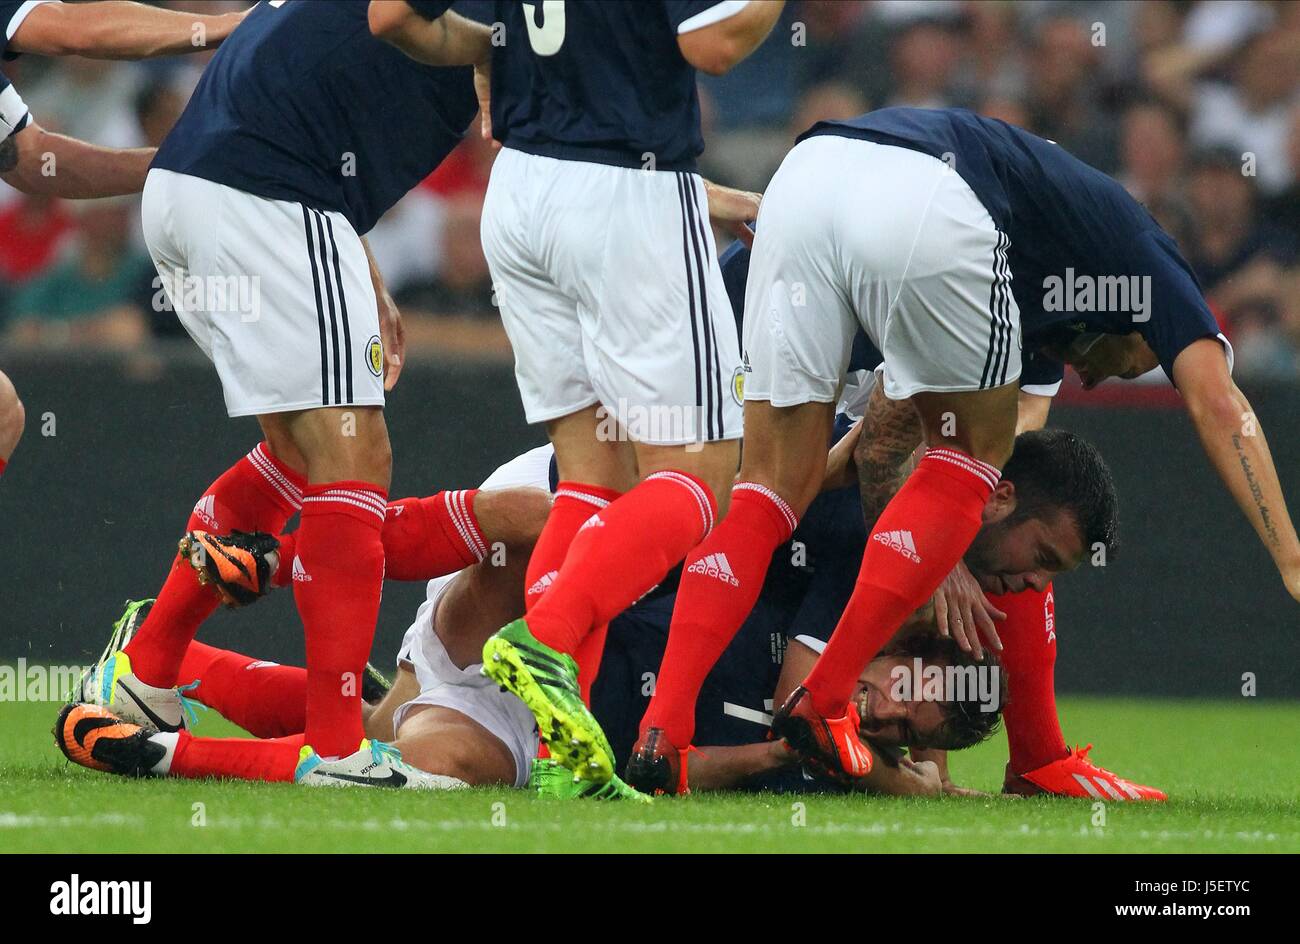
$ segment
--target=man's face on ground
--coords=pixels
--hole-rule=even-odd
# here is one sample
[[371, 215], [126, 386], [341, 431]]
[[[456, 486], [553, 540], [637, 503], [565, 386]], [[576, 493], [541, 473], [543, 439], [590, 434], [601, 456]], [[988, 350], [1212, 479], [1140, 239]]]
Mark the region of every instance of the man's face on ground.
[[1085, 389], [1091, 390], [1110, 377], [1132, 379], [1142, 375], [1160, 365], [1158, 358], [1138, 332], [1125, 335], [1091, 334], [1082, 336], [1069, 344], [1043, 346], [1046, 354], [1073, 367]]
[[1028, 588], [1041, 591], [1058, 574], [1076, 566], [1084, 554], [1083, 538], [1070, 513], [1057, 509], [1044, 518], [1018, 518], [1014, 513], [981, 528], [964, 558], [966, 565], [986, 593], [997, 594], [1022, 591]]
[[895, 669], [901, 667], [911, 673], [915, 667], [910, 659], [896, 656], [883, 656], [872, 661], [861, 677], [852, 702], [860, 714], [860, 736], [885, 746], [901, 747], [931, 743], [938, 737], [944, 722], [941, 703], [917, 698], [905, 699], [900, 696]]

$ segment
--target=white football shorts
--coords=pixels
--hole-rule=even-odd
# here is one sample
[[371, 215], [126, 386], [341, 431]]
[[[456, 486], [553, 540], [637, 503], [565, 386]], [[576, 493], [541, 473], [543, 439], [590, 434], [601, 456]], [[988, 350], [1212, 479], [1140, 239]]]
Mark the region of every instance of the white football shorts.
[[740, 438], [742, 429], [738, 334], [719, 266], [701, 178], [697, 174], [633, 169], [532, 155], [505, 148], [495, 160], [484, 206], [481, 236], [503, 321], [515, 353], [517, 379], [528, 422], [543, 423], [599, 403], [622, 424], [629, 439], [659, 446]]
[[824, 134], [804, 140], [788, 153], [764, 194], [747, 284], [743, 347], [746, 359], [745, 398], [784, 407], [810, 402], [836, 402], [844, 382], [855, 331], [860, 325], [882, 353], [884, 394], [897, 401], [918, 392], [972, 392], [1015, 382], [1021, 373], [1021, 328], [1007, 261], [1009, 242], [969, 186], [945, 162], [909, 149]]
[[364, 246], [344, 215], [257, 196], [194, 176], [153, 168], [143, 191], [142, 215], [145, 239], [166, 295], [184, 327], [218, 369], [229, 416], [259, 415], [324, 407], [383, 405], [384, 354], [379, 329], [377, 303]]

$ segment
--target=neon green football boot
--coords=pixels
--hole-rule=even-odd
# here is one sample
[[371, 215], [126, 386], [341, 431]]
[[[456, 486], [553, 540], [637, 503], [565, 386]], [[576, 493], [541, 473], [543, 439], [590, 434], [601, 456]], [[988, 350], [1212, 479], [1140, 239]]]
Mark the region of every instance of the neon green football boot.
[[535, 758], [532, 764], [529, 784], [541, 798], [565, 799], [621, 800], [644, 804], [653, 802], [651, 797], [632, 788], [616, 775], [604, 783], [576, 780], [567, 769], [550, 758]]
[[483, 674], [521, 699], [535, 717], [541, 737], [553, 758], [570, 771], [575, 779], [603, 783], [613, 778], [613, 753], [601, 728], [582, 700], [577, 679], [577, 667], [574, 660], [539, 641], [532, 635], [524, 619], [518, 619], [508, 624], [487, 640], [483, 650]]

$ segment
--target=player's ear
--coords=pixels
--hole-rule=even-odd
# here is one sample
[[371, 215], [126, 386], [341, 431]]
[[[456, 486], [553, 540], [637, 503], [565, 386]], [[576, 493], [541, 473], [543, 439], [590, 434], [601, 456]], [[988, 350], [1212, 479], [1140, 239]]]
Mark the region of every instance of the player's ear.
[[982, 511], [982, 524], [991, 524], [1003, 521], [1015, 511], [1017, 503], [1017, 497], [1014, 483], [1005, 478], [1000, 480], [987, 501]]

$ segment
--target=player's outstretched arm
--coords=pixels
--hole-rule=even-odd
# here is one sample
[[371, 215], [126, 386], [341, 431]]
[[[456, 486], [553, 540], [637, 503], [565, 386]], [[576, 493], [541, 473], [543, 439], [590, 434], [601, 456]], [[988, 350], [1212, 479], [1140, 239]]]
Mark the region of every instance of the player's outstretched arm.
[[731, 70], [753, 52], [769, 34], [781, 14], [785, 0], [751, 0], [734, 13], [714, 23], [678, 35], [678, 44], [684, 58], [697, 69], [711, 75], [721, 75]]
[[1218, 340], [1203, 338], [1186, 347], [1173, 362], [1173, 379], [1183, 397], [1206, 454], [1273, 559], [1291, 595], [1300, 602], [1300, 544], [1289, 513], [1265, 435], [1247, 398], [1231, 380], [1223, 348]]
[[32, 10], [10, 40], [10, 49], [15, 52], [52, 56], [77, 55], [100, 59], [138, 59], [200, 51], [218, 46], [241, 23], [248, 11], [214, 15], [205, 15], [166, 10], [127, 0], [99, 0], [89, 3], [46, 3]]
[[145, 148], [123, 150], [103, 147], [47, 131], [33, 122], [0, 143], [0, 178], [19, 191], [35, 195], [47, 195], [70, 199], [90, 199], [136, 193], [142, 190], [155, 149]]
[[438, 0], [428, 3], [411, 3], [406, 0], [371, 0], [368, 13], [370, 29], [373, 35], [396, 46], [412, 58], [433, 66], [484, 66], [491, 56], [491, 31], [489, 27], [474, 22], [446, 9], [447, 3]]

